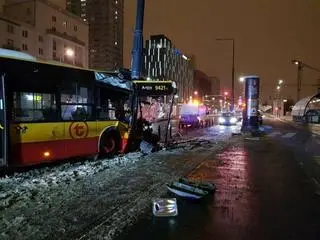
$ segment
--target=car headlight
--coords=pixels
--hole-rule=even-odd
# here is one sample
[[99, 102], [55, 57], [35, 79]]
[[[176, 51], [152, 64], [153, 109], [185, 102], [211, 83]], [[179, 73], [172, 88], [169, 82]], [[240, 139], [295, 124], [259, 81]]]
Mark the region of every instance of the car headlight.
[[234, 117], [233, 116], [230, 120], [231, 123], [236, 123], [237, 121], [238, 120]]
[[225, 121], [226, 120], [222, 117], [219, 117], [219, 123], [224, 123]]

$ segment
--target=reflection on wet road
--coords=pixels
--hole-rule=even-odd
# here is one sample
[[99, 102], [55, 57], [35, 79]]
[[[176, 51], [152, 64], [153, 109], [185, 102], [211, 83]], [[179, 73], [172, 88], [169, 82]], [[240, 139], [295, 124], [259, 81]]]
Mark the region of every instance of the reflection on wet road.
[[118, 239], [188, 239], [192, 240], [199, 239], [316, 239], [320, 239], [320, 198], [314, 194], [312, 185], [290, 149], [268, 139], [258, 141], [244, 140], [236, 146], [232, 146], [202, 163], [197, 169], [190, 173], [190, 178], [203, 180], [216, 183], [217, 191], [214, 196], [197, 202], [178, 199], [179, 209], [179, 216], [175, 218], [154, 218], [149, 214], [139, 221], [137, 225], [122, 235]]

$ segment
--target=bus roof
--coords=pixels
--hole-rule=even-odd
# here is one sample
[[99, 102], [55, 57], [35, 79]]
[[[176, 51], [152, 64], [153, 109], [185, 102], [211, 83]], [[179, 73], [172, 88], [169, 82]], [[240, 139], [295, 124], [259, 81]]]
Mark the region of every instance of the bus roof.
[[117, 72], [112, 71], [108, 71], [98, 70], [80, 67], [73, 65], [63, 63], [54, 61], [44, 61], [33, 56], [29, 54], [22, 52], [13, 50], [3, 49], [5, 48], [0, 48], [0, 58], [4, 58], [23, 61], [29, 62], [33, 62], [37, 63], [63, 67], [69, 68], [82, 70], [86, 71], [110, 73], [110, 74], [114, 74]]

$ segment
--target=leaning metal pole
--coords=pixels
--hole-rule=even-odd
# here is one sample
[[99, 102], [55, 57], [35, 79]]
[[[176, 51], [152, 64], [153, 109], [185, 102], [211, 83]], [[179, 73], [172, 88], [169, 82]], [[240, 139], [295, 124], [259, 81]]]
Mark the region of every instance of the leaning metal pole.
[[143, 28], [144, 16], [145, 0], [137, 0], [136, 24], [134, 34], [133, 46], [132, 53], [132, 63], [131, 61], [132, 67], [131, 65], [132, 70], [131, 75], [132, 79], [139, 79], [141, 76], [142, 64], [142, 60], [143, 40]]
[[[141, 78], [142, 59], [143, 41], [143, 30], [144, 12], [145, 0], [137, 0], [136, 23], [134, 34], [132, 54], [131, 69], [131, 76], [132, 80], [139, 79]], [[128, 141], [128, 145], [131, 151], [134, 146], [135, 141], [134, 140], [137, 133], [137, 123], [138, 109], [139, 101], [138, 96], [134, 88], [134, 96], [132, 96], [132, 103], [131, 107], [132, 115], [130, 123], [131, 129], [129, 135]], [[133, 83], [133, 87], [136, 88], [136, 87]]]

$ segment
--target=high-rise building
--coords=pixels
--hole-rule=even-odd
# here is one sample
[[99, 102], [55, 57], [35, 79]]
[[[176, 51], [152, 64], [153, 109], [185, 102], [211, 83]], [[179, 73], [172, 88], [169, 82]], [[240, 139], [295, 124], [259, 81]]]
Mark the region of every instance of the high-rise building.
[[202, 98], [206, 95], [212, 95], [212, 83], [211, 78], [208, 77], [207, 74], [200, 70], [195, 70], [194, 73], [194, 81], [193, 85], [195, 90], [198, 92], [198, 96], [201, 98]]
[[6, 0], [6, 4], [3, 7], [3, 12], [0, 18], [0, 27], [1, 31], [0, 40], [0, 47], [3, 48], [25, 52], [33, 56], [46, 61], [56, 61], [88, 68], [88, 25], [80, 18], [46, 0]]
[[123, 0], [67, 0], [67, 10], [81, 17], [86, 22], [89, 24], [89, 66], [92, 68], [106, 70], [116, 69], [123, 66], [123, 25], [124, 5]]
[[147, 79], [160, 80], [171, 80], [177, 82], [178, 94], [177, 93], [179, 102], [186, 101], [192, 91], [193, 77], [193, 72], [192, 65], [189, 58], [180, 51], [176, 49], [171, 40], [164, 35], [154, 35], [149, 38], [151, 39], [146, 41], [146, 45], [144, 51], [144, 55], [143, 74]]

